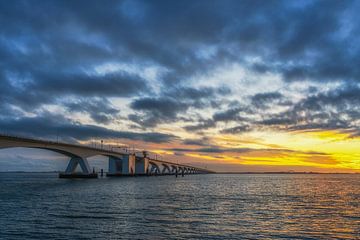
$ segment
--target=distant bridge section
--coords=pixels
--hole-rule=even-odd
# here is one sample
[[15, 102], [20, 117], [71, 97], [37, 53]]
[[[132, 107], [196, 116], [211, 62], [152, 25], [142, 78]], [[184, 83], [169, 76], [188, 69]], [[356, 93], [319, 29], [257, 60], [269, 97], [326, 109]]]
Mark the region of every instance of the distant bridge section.
[[[213, 172], [206, 169], [154, 159], [147, 156], [146, 152], [140, 156], [133, 153], [118, 152], [111, 150], [100, 149], [83, 145], [70, 144], [66, 143], [40, 140], [13, 136], [0, 135], [0, 149], [20, 147], [27, 148], [43, 149], [53, 151], [69, 157], [69, 162], [65, 171], [59, 174], [59, 178], [97, 178], [98, 174], [92, 170], [87, 160], [87, 158], [98, 155], [102, 155], [108, 157], [109, 168], [107, 174], [108, 177], [117, 176], [155, 175], [172, 175], [201, 174], [211, 173]], [[80, 166], [81, 172], [76, 172], [77, 166]]]

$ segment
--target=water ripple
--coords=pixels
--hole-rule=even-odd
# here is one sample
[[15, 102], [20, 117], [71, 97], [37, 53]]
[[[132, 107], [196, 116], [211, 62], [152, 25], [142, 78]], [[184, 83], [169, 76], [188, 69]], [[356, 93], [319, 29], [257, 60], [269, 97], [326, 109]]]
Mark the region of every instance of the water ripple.
[[360, 175], [201, 175], [178, 178], [170, 176], [109, 179], [105, 178], [96, 180], [69, 180], [59, 179], [53, 174], [10, 174], [0, 173], [0, 239], [213, 239], [360, 239]]

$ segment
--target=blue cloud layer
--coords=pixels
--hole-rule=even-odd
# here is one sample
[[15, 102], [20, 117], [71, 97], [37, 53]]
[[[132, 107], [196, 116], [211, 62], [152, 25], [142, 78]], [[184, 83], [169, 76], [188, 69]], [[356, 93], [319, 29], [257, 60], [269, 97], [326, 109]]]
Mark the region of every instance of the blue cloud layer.
[[[159, 133], [158, 125], [185, 122], [184, 130], [194, 133], [214, 128], [225, 122], [228, 126], [217, 130], [222, 133], [237, 134], [257, 128], [270, 128], [291, 130], [304, 129], [334, 129], [351, 130], [355, 136], [359, 131], [359, 88], [360, 71], [357, 65], [360, 61], [359, 46], [360, 20], [356, 11], [360, 3], [356, 1], [226, 1], [82, 1], [26, 1], [0, 2], [0, 91], [0, 124], [2, 131], [34, 135], [34, 129], [27, 125], [30, 121], [52, 123], [52, 129], [43, 123], [39, 135], [52, 135], [55, 127], [71, 127], [68, 136], [79, 140], [83, 138], [77, 132], [89, 137], [99, 134], [107, 136], [158, 142], [168, 142], [176, 136]], [[250, 84], [257, 86], [257, 79], [271, 75], [279, 77], [282, 83], [275, 92], [270, 79], [268, 83], [269, 89], [260, 84], [256, 93], [237, 92], [234, 84], [243, 84], [235, 77], [230, 81], [215, 85], [203, 79], [210, 78], [216, 69], [225, 69], [232, 64], [238, 64], [256, 79]], [[108, 63], [120, 63], [138, 69], [147, 66], [163, 70], [153, 78], [145, 72], [122, 69], [100, 73], [95, 68]], [[75, 113], [87, 115], [93, 122], [92, 126], [68, 118]], [[137, 132], [117, 131], [104, 127], [109, 123], [116, 124], [123, 129], [134, 128]], [[65, 118], [63, 123], [51, 121], [55, 113]], [[297, 84], [308, 90], [300, 92], [290, 86]], [[50, 105], [63, 109], [62, 113], [56, 113]]]

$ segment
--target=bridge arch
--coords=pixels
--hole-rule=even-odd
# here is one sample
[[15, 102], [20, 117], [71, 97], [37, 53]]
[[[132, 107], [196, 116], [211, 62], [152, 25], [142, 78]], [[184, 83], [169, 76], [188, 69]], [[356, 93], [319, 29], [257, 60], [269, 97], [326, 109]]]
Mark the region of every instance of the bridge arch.
[[149, 174], [154, 174], [156, 175], [161, 173], [160, 168], [158, 164], [152, 161], [149, 161], [149, 166], [150, 170], [149, 171], [148, 170]]
[[65, 169], [70, 158], [67, 154], [62, 153], [48, 149], [29, 148], [17, 147], [8, 147], [4, 148], [0, 148], [0, 170], [5, 171], [44, 172], [52, 172], [61, 170]]
[[170, 165], [169, 165], [165, 163], [160, 164], [163, 166], [162, 170], [162, 174], [171, 174], [171, 172]]
[[84, 156], [80, 151], [74, 151], [73, 152], [71, 148], [65, 148], [61, 146], [51, 145], [45, 145], [28, 143], [24, 142], [26, 143], [18, 143], [8, 144], [0, 143], [0, 149], [24, 148], [31, 149], [36, 149], [49, 151], [61, 154], [62, 155], [70, 158], [69, 162], [65, 171], [65, 173], [69, 174], [71, 173], [72, 174], [76, 172], [78, 166], [80, 166], [82, 173], [86, 174], [90, 174], [92, 171], [88, 162]]

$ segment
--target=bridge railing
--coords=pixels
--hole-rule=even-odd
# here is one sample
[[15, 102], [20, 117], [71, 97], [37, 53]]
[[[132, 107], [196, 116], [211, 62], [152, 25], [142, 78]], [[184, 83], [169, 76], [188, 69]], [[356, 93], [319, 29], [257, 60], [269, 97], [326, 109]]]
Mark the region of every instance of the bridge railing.
[[[23, 140], [25, 139], [31, 141], [39, 141], [50, 144], [59, 144], [72, 145], [82, 147], [86, 147], [98, 150], [108, 151], [113, 152], [125, 154], [123, 153], [131, 154], [142, 153], [145, 151], [139, 149], [128, 147], [122, 147], [118, 145], [110, 144], [105, 144], [102, 142], [97, 142], [97, 143], [92, 140], [87, 144], [85, 144], [77, 142], [72, 142], [70, 143], [59, 140], [52, 140], [26, 135], [12, 134], [5, 132], [0, 132], [0, 136], [11, 138], [18, 140]], [[159, 154], [154, 153], [147, 151], [146, 151], [150, 156], [153, 155], [152, 159], [155, 160], [160, 160], [160, 162], [163, 158], [164, 157]]]
[[[11, 138], [18, 140], [23, 140], [25, 139], [31, 141], [39, 141], [50, 144], [57, 144], [72, 145], [81, 147], [85, 147], [92, 148], [97, 150], [112, 151], [112, 152], [125, 153], [121, 151], [118, 149], [125, 149], [120, 147], [116, 145], [107, 145], [99, 143], [100, 144], [94, 144], [91, 142], [88, 144], [84, 144], [77, 142], [72, 142], [70, 143], [62, 141], [56, 140], [51, 140], [37, 137], [15, 134], [10, 134], [5, 132], [0, 132], [0, 136]], [[125, 150], [125, 152], [129, 151]]]

